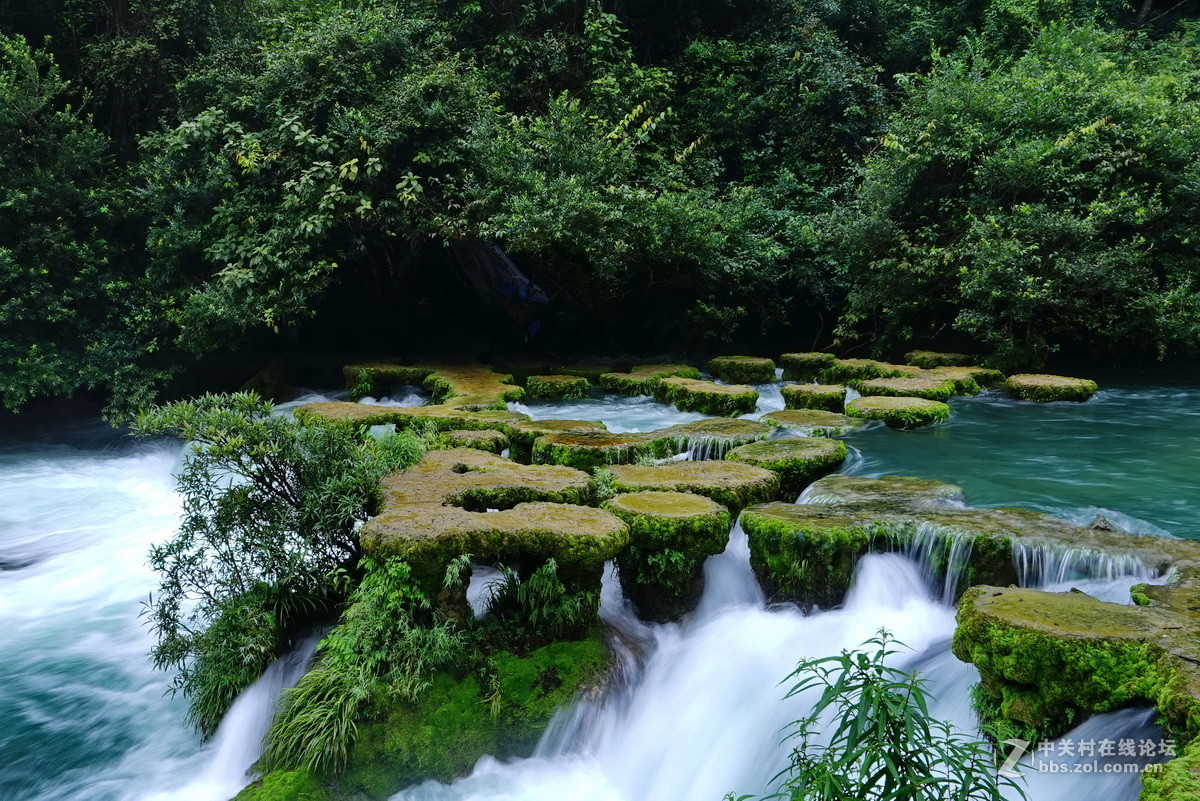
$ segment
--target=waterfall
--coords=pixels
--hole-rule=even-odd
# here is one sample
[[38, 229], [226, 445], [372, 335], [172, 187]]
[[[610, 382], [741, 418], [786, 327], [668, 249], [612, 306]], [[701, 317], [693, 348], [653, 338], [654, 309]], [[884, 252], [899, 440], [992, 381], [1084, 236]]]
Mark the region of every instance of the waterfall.
[[1013, 558], [1020, 586], [1046, 590], [1069, 589], [1071, 584], [1112, 584], [1118, 581], [1127, 588], [1130, 584], [1150, 582], [1163, 578], [1159, 571], [1149, 566], [1136, 555], [1107, 553], [1103, 551], [1048, 544], [1034, 544], [1013, 541]]

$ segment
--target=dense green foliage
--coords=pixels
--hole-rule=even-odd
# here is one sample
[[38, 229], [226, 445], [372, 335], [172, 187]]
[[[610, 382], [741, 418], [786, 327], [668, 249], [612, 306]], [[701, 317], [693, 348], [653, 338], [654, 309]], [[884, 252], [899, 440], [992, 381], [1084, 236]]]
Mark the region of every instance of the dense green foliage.
[[300, 423], [273, 412], [271, 405], [250, 394], [207, 397], [153, 408], [137, 416], [135, 435], [177, 435], [193, 444], [176, 479], [183, 502], [183, 520], [173, 539], [152, 549], [150, 565], [162, 574], [159, 589], [146, 604], [146, 616], [159, 641], [151, 654], [157, 667], [176, 671], [173, 686], [189, 695], [193, 720], [202, 733], [211, 734], [237, 693], [253, 682], [278, 654], [295, 625], [312, 619], [343, 600], [357, 570], [360, 553], [355, 526], [374, 512], [382, 474], [414, 463], [424, 452], [425, 442], [416, 431], [375, 439], [354, 428]]
[[955, 730], [952, 724], [934, 719], [929, 709], [930, 693], [923, 679], [888, 663], [897, 652], [896, 642], [884, 631], [865, 644], [873, 650], [846, 652], [836, 656], [802, 660], [790, 678], [796, 679], [787, 696], [817, 695], [809, 714], [792, 724], [791, 736], [798, 741], [780, 790], [770, 797], [799, 801], [833, 801], [868, 798], [889, 801], [995, 801], [1003, 789], [1025, 798], [1024, 787], [996, 771], [995, 756], [989, 744]]
[[[685, 4], [577, 0], [450, 3], [412, 0], [39, 0], [0, 9], [0, 402], [13, 409], [38, 396], [103, 390], [117, 415], [141, 405], [191, 358], [304, 324], [335, 290], [350, 299], [390, 298], [410, 312], [421, 309], [412, 281], [455, 286], [456, 253], [497, 245], [550, 294], [561, 334], [569, 327], [629, 344], [683, 347], [783, 331], [867, 340], [881, 352], [915, 337], [957, 336], [1005, 366], [1036, 366], [1064, 345], [1165, 355], [1196, 350], [1200, 337], [1195, 225], [1199, 158], [1196, 1], [1165, 5], [1117, 0], [820, 0], [701, 0]], [[431, 313], [457, 320], [450, 293]]]

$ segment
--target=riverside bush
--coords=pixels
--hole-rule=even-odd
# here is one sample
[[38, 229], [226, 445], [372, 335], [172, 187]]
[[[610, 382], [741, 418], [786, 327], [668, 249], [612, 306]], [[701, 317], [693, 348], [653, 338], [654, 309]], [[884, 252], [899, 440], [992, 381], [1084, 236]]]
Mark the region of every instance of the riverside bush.
[[161, 574], [159, 588], [146, 602], [145, 617], [158, 638], [151, 655], [157, 668], [176, 671], [172, 687], [188, 695], [194, 724], [206, 735], [211, 734], [238, 692], [255, 680], [278, 653], [297, 626], [338, 605], [352, 586], [360, 554], [356, 526], [374, 512], [381, 476], [414, 463], [425, 452], [426, 440], [416, 430], [375, 439], [358, 428], [302, 423], [275, 413], [271, 404], [249, 393], [214, 395], [152, 408], [138, 415], [132, 431], [137, 436], [167, 435], [184, 438], [191, 444], [176, 479], [183, 504], [182, 526], [171, 540], [151, 549], [150, 565]]

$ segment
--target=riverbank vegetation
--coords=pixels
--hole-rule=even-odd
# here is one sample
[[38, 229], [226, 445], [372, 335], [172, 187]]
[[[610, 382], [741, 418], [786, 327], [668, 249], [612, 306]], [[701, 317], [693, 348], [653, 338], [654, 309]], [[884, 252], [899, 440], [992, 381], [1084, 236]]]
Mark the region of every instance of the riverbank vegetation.
[[548, 293], [548, 305], [512, 310], [528, 333], [528, 317], [544, 316], [542, 342], [566, 348], [581, 330], [595, 346], [697, 349], [766, 335], [886, 351], [911, 339], [946, 338], [972, 346], [1004, 369], [1039, 366], [1058, 349], [1084, 343], [1096, 353], [1168, 355], [1194, 351], [1200, 338], [1196, 236], [1199, 129], [1196, 3], [1048, 2], [921, 3], [785, 0], [634, 4], [591, 1], [441, 3], [412, 0], [240, 0], [114, 3], [43, 0], [0, 11], [0, 391], [10, 410], [38, 397], [97, 391], [118, 418], [142, 405], [197, 357], [286, 332], [331, 331], [388, 307], [398, 318], [455, 324], [472, 291], [460, 286], [462, 266], [495, 244]]

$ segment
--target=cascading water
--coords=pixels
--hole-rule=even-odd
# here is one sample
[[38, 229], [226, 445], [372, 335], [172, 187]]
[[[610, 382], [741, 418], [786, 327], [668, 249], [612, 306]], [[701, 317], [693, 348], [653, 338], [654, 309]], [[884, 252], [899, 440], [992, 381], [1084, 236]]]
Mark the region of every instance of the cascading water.
[[[0, 619], [6, 638], [0, 653], [0, 765], [0, 798], [16, 801], [106, 801], [221, 798], [202, 789], [203, 781], [233, 785], [256, 756], [264, 718], [275, 702], [266, 677], [240, 700], [216, 740], [201, 746], [186, 721], [184, 699], [163, 695], [167, 679], [148, 665], [151, 635], [137, 618], [141, 602], [157, 583], [145, 563], [149, 546], [171, 536], [180, 509], [170, 476], [181, 452], [176, 444], [128, 443], [99, 428], [53, 432], [53, 443], [9, 437], [0, 450]], [[745, 536], [735, 527], [727, 551], [706, 562], [706, 590], [697, 611], [682, 625], [647, 625], [633, 617], [612, 576], [604, 585], [602, 615], [616, 636], [619, 667], [614, 689], [597, 699], [584, 699], [557, 717], [534, 758], [503, 764], [485, 758], [470, 776], [448, 786], [428, 785], [400, 794], [404, 799], [680, 799], [717, 801], [727, 792], [759, 792], [787, 757], [780, 729], [803, 709], [803, 699], [782, 703], [783, 681], [798, 659], [856, 646], [884, 625], [914, 649], [906, 663], [932, 681], [937, 694], [935, 713], [967, 728], [974, 724], [968, 692], [977, 675], [948, 652], [954, 614], [917, 554], [882, 554], [864, 559], [846, 607], [806, 617], [787, 606], [766, 608], [748, 567]], [[1193, 429], [1178, 422], [1196, 413], [1197, 391], [1158, 390], [1136, 393], [1110, 389], [1083, 406], [1021, 407], [1017, 425], [1013, 402], [991, 395], [956, 400], [952, 422], [921, 432], [870, 431], [849, 437], [865, 453], [842, 468], [851, 473], [924, 475], [962, 483], [973, 503], [1031, 505], [1086, 523], [1099, 511], [1123, 528], [1145, 533], [1194, 532], [1190, 483], [1200, 450], [1186, 443]], [[1048, 589], [1078, 588], [1107, 600], [1129, 602], [1128, 586], [1151, 576], [1138, 566], [1028, 555], [1027, 582]], [[602, 419], [612, 431], [650, 430], [702, 418], [642, 398], [604, 398], [565, 404], [528, 404], [536, 418]], [[1129, 801], [1137, 795], [1137, 775], [1044, 775], [1027, 766], [1032, 801]], [[1129, 710], [1092, 717], [1068, 738], [1140, 739], [1160, 736], [1146, 711]], [[1090, 468], [1101, 428], [1106, 457], [1100, 473]]]

